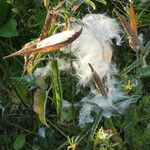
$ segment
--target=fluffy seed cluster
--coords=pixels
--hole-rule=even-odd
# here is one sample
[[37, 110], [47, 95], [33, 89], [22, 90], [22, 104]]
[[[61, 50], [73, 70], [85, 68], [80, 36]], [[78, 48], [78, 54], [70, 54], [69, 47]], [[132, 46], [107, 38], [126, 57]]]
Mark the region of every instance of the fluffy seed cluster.
[[[72, 43], [71, 47], [71, 51], [78, 59], [73, 62], [74, 68], [75, 66], [76, 73], [79, 79], [79, 85], [90, 86], [91, 90], [88, 95], [81, 100], [82, 107], [79, 113], [79, 125], [82, 126], [86, 123], [93, 122], [92, 112], [97, 112], [95, 113], [101, 112], [102, 116], [106, 117], [110, 117], [115, 114], [122, 113], [129, 105], [137, 100], [137, 98], [126, 96], [124, 94], [120, 88], [116, 88], [117, 81], [111, 76], [117, 72], [115, 67], [111, 64], [112, 52], [112, 39], [115, 39], [118, 46], [121, 42], [120, 32], [121, 32], [120, 28], [115, 19], [113, 19], [103, 14], [91, 14], [86, 16], [82, 20], [84, 25], [83, 30], [81, 36], [77, 40]], [[89, 62], [93, 66], [100, 78], [107, 76], [108, 98], [106, 99], [94, 88], [88, 83], [91, 81], [92, 73], [89, 67]], [[77, 25], [72, 25], [73, 27]]]
[[[111, 45], [112, 43], [112, 39], [117, 39], [115, 40], [119, 43], [121, 41], [121, 37], [119, 36], [120, 30], [120, 29], [115, 19], [110, 18], [103, 14], [91, 14], [86, 16], [82, 19], [83, 23], [84, 24], [82, 33], [78, 39], [72, 43], [71, 48], [71, 50], [77, 58], [76, 62], [75, 60], [74, 62], [74, 66], [76, 70], [76, 73], [79, 78], [79, 84], [81, 85], [85, 85], [90, 81], [91, 77], [91, 71], [88, 64], [90, 63], [96, 70], [96, 71], [100, 77], [103, 77], [109, 71], [110, 61], [111, 63], [112, 51]], [[73, 29], [75, 25], [73, 23]]]
[[[75, 106], [81, 106], [79, 114], [79, 125], [82, 126], [86, 123], [93, 122], [92, 112], [98, 113], [101, 112], [101, 115], [105, 117], [110, 117], [115, 114], [121, 113], [132, 103], [136, 102], [137, 97], [131, 97], [127, 96], [123, 93], [121, 89], [115, 86], [119, 83], [113, 78], [113, 74], [117, 74], [116, 68], [111, 64], [112, 52], [112, 39], [116, 39], [116, 44], [121, 44], [121, 39], [120, 35], [119, 35], [121, 31], [115, 19], [113, 19], [103, 14], [91, 14], [86, 16], [82, 19], [83, 25], [83, 29], [81, 34], [79, 38], [73, 42], [70, 46], [65, 48], [67, 52], [68, 50], [72, 52], [76, 58], [73, 62], [73, 66], [75, 70], [77, 76], [79, 80], [78, 85], [81, 86], [89, 86], [91, 90], [89, 92], [86, 97], [82, 98], [80, 102]], [[100, 78], [107, 77], [107, 81], [106, 82], [108, 90], [108, 98], [104, 98], [95, 88], [90, 82], [92, 77], [92, 73], [89, 66], [89, 62], [97, 73]], [[44, 68], [40, 68], [34, 71], [33, 77], [38, 78], [38, 84], [40, 80], [40, 85], [42, 85], [41, 80], [43, 81], [43, 72], [50, 72], [50, 66], [49, 64]], [[70, 63], [64, 59], [58, 57], [58, 64], [60, 70], [65, 70], [70, 67]], [[64, 111], [71, 106], [67, 101], [63, 101], [63, 109]], [[81, 27], [74, 22], [71, 27], [74, 29]]]
[[81, 127], [85, 125], [85, 123], [89, 123], [94, 121], [94, 120], [91, 114], [94, 112], [95, 113], [101, 113], [101, 117], [104, 117], [109, 118], [114, 115], [121, 114], [122, 114], [127, 107], [131, 104], [136, 102], [138, 98], [137, 96], [134, 97], [126, 96], [120, 88], [114, 86], [119, 83], [113, 78], [112, 78], [108, 81], [109, 87], [108, 97], [107, 99], [105, 98], [99, 93], [94, 89], [91, 89], [90, 93], [85, 97], [81, 100], [82, 104], [82, 107], [79, 114], [79, 124]]

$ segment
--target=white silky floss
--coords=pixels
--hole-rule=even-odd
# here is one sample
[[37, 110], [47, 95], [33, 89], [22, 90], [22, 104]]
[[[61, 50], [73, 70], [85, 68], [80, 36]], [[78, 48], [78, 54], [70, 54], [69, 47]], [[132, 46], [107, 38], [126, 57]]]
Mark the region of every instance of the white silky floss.
[[[102, 116], [110, 118], [108, 117], [112, 116], [115, 112], [120, 113], [127, 107], [132, 103], [135, 102], [135, 99], [129, 99], [130, 97], [124, 95], [124, 94], [120, 89], [115, 87], [116, 81], [112, 76], [116, 70], [112, 66], [111, 62], [112, 54], [112, 39], [116, 39], [116, 43], [120, 44], [121, 38], [119, 34], [121, 30], [115, 19], [110, 18], [103, 14], [91, 14], [85, 16], [82, 20], [83, 24], [84, 24], [82, 32], [80, 36], [69, 46], [63, 49], [63, 51], [68, 50], [74, 54], [77, 59], [73, 60], [73, 65], [75, 69], [76, 74], [79, 80], [78, 85], [81, 86], [90, 86], [91, 90], [88, 95], [81, 100], [82, 107], [79, 113], [79, 125], [83, 127], [85, 123], [93, 122], [93, 118], [91, 112], [96, 112], [102, 111]], [[97, 73], [101, 79], [106, 75], [107, 76], [108, 98], [106, 99], [100, 94], [96, 90], [95, 88], [92, 88], [90, 82], [92, 77], [92, 73], [89, 66], [89, 62]], [[60, 70], [65, 70], [69, 68], [70, 64], [62, 59], [58, 58], [58, 64]], [[49, 71], [49, 65], [44, 68], [37, 69], [34, 73], [34, 77], [41, 76], [42, 71]], [[80, 25], [73, 23], [71, 29], [81, 28]], [[69, 107], [69, 103], [63, 102], [63, 109]], [[67, 36], [71, 34], [66, 32]], [[54, 42], [55, 44], [55, 39]], [[80, 101], [79, 104], [80, 106]]]
[[[115, 19], [110, 19], [112, 18], [105, 16], [107, 15], [99, 14], [89, 14], [91, 15], [86, 15], [82, 20], [84, 25], [83, 28], [81, 35], [71, 44], [71, 51], [77, 58], [77, 60], [73, 63], [76, 70], [76, 73], [79, 78], [79, 85], [86, 85], [90, 81], [91, 77], [92, 74], [88, 64], [90, 63], [96, 71], [101, 78], [109, 71], [110, 61], [111, 63], [112, 51], [111, 44], [112, 44], [111, 40], [115, 38], [118, 42], [122, 41], [120, 35], [119, 37], [120, 29]], [[73, 29], [75, 25], [73, 23]]]
[[101, 117], [103, 116], [107, 118], [109, 118], [114, 115], [119, 114], [120, 114], [131, 104], [136, 102], [137, 101], [137, 97], [131, 97], [127, 96], [122, 92], [120, 88], [116, 88], [115, 85], [117, 82], [115, 79], [111, 78], [109, 82], [108, 80], [108, 87], [109, 91], [108, 93], [108, 97], [106, 100], [101, 94], [97, 93], [96, 89], [91, 89], [91, 90], [90, 94], [89, 94], [80, 101], [83, 103], [83, 104], [81, 109], [79, 113], [79, 126], [83, 127], [86, 123], [93, 122], [93, 118], [91, 114], [93, 112], [97, 113], [101, 112]]
[[48, 46], [57, 44], [62, 42], [71, 37], [75, 34], [75, 31], [73, 30], [69, 30], [59, 33], [53, 35], [47, 38], [46, 38], [38, 43], [37, 48], [42, 48]]
[[39, 127], [38, 130], [38, 135], [41, 137], [45, 138], [45, 128], [43, 127]]
[[[108, 89], [109, 87], [108, 100], [104, 99], [102, 95], [97, 93], [96, 89], [91, 89], [91, 90], [90, 94], [83, 98], [81, 101], [83, 105], [79, 113], [79, 125], [82, 126], [86, 123], [93, 122], [93, 118], [91, 115], [91, 113], [94, 109], [99, 111], [102, 110], [104, 115], [103, 116], [107, 117], [111, 116], [111, 111], [115, 111], [119, 110], [113, 105], [112, 99], [112, 95], [117, 92], [116, 91], [111, 80], [110, 77], [114, 71], [114, 69], [110, 68], [111, 59], [112, 55], [112, 49], [111, 45], [112, 43], [111, 39], [116, 39], [116, 43], [120, 44], [121, 40], [121, 38], [119, 34], [121, 31], [115, 19], [112, 19], [103, 14], [89, 14], [91, 15], [87, 15], [82, 19], [82, 23], [84, 24], [82, 32], [80, 36], [71, 45], [69, 50], [75, 55], [77, 59], [73, 61], [73, 64], [77, 75], [79, 79], [79, 81], [78, 85], [81, 86], [89, 86], [88, 82], [89, 83], [92, 77], [92, 73], [89, 67], [89, 63], [91, 64], [96, 71], [98, 75], [102, 78], [106, 75], [108, 76]], [[73, 23], [71, 27], [71, 29], [76, 29], [80, 27], [78, 24]]]
[[[103, 14], [91, 14], [85, 16], [82, 20], [83, 24], [84, 24], [82, 32], [80, 36], [71, 45], [70, 51], [75, 55], [77, 59], [73, 61], [74, 68], [79, 79], [78, 86], [90, 86], [91, 90], [88, 95], [81, 100], [82, 107], [79, 113], [79, 126], [84, 126], [85, 123], [93, 122], [94, 120], [91, 114], [93, 112], [97, 113], [101, 110], [103, 116], [108, 118], [117, 113], [121, 113], [132, 103], [136, 101], [136, 98], [132, 98], [128, 96], [125, 96], [121, 89], [114, 87], [117, 82], [112, 76], [112, 75], [117, 73], [116, 68], [111, 64], [112, 52], [112, 39], [116, 39], [116, 45], [120, 45], [122, 39], [120, 36], [121, 30], [115, 19], [113, 19]], [[89, 63], [91, 64], [101, 79], [106, 75], [107, 76], [108, 98], [106, 99], [100, 94], [98, 93], [96, 89], [91, 87], [89, 83], [92, 77], [92, 73], [89, 67]], [[72, 24], [72, 28], [78, 28], [77, 24]]]

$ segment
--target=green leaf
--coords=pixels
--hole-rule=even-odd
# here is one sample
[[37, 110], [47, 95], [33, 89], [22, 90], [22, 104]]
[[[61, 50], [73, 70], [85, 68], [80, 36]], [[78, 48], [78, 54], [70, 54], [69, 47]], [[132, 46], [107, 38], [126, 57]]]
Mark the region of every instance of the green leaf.
[[45, 116], [46, 112], [46, 107], [48, 92], [47, 91], [40, 89], [38, 89], [34, 94], [34, 101], [33, 108], [34, 110], [38, 115], [39, 120], [45, 125], [48, 126], [47, 122], [46, 121], [46, 114]]
[[140, 71], [140, 73], [141, 77], [145, 78], [149, 78], [150, 76], [150, 66], [149, 66], [145, 68], [142, 68]]
[[9, 10], [11, 5], [9, 3], [8, 4], [6, 0], [0, 0], [0, 28], [2, 26], [6, 19], [9, 19], [7, 17], [9, 11], [10, 14]]
[[51, 26], [48, 32], [48, 35], [51, 36], [54, 32], [55, 30], [56, 32], [57, 26], [55, 22], [54, 22], [50, 24], [52, 25]]
[[108, 3], [104, 0], [96, 0], [96, 1], [101, 3], [105, 5]]
[[10, 37], [14, 37], [18, 36], [18, 33], [16, 29], [17, 25], [17, 23], [15, 19], [14, 18], [10, 18], [12, 19], [8, 20], [8, 22], [0, 28], [0, 37], [9, 38]]
[[74, 116], [73, 117], [73, 112], [70, 104], [70, 107], [63, 107], [62, 112], [62, 121], [65, 122], [70, 122], [72, 120]]
[[150, 41], [148, 41], [145, 47], [146, 50], [150, 50]]
[[86, 150], [91, 150], [92, 148], [91, 147], [92, 143], [91, 142], [93, 139], [95, 133], [97, 129], [102, 118], [101, 112], [102, 113], [101, 111], [95, 115], [94, 123], [93, 124], [91, 128], [89, 137], [87, 141]]
[[22, 79], [16, 78], [11, 80], [11, 85], [12, 85], [14, 90], [16, 94], [20, 99], [23, 103], [29, 106], [31, 106], [31, 102], [29, 98], [28, 99], [28, 95], [27, 92], [28, 94], [27, 88], [25, 83]]
[[56, 101], [57, 113], [58, 117], [60, 120], [61, 122], [62, 110], [62, 90], [60, 78], [58, 67], [58, 64], [56, 59], [53, 59], [51, 62], [52, 73], [51, 77], [52, 83], [53, 92], [55, 101]]
[[150, 41], [148, 41], [145, 47], [145, 53], [144, 51], [145, 55], [148, 55], [150, 51]]
[[24, 146], [25, 142], [26, 135], [24, 134], [19, 134], [19, 136], [18, 134], [14, 143], [14, 148], [15, 150], [19, 150]]
[[135, 106], [133, 106], [125, 113], [124, 124], [125, 127], [128, 126], [127, 128], [124, 128], [124, 134], [125, 134], [124, 136], [125, 140], [129, 146], [129, 149], [136, 149], [135, 146], [136, 142], [137, 144], [136, 139], [136, 135], [137, 137], [135, 125], [137, 124], [139, 117], [138, 119], [137, 107]]
[[140, 64], [140, 60], [136, 59], [138, 60], [136, 60], [130, 65], [126, 68], [125, 67], [124, 72], [123, 70], [121, 74], [128, 73], [129, 72]]
[[96, 9], [96, 5], [90, 0], [83, 0], [86, 2], [83, 2], [89, 5], [95, 10]]

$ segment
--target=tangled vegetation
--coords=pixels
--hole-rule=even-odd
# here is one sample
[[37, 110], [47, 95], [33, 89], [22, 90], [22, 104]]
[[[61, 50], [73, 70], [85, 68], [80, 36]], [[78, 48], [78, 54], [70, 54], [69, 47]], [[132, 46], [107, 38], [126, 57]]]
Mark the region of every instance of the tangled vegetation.
[[[0, 150], [42, 150], [78, 150], [150, 150], [150, 79], [150, 43], [149, 39], [150, 35], [150, 0], [140, 0], [125, 1], [117, 0], [63, 0], [65, 1], [57, 0], [0, 0], [0, 102]], [[101, 51], [108, 48], [113, 49], [113, 55], [109, 54], [109, 64], [111, 62], [110, 68], [105, 64], [99, 64], [104, 68], [102, 72], [111, 71], [110, 75], [106, 73], [102, 76], [97, 64], [99, 57], [96, 51], [91, 52], [90, 48], [99, 48], [100, 44], [102, 46]], [[100, 26], [89, 26], [94, 23], [89, 19], [91, 17], [101, 17], [108, 20], [112, 27], [114, 25], [113, 31], [101, 31], [107, 24], [98, 29], [98, 33], [93, 32]], [[52, 46], [48, 44], [43, 46], [44, 40], [49, 39], [55, 37]], [[97, 69], [92, 62], [86, 62], [88, 66], [81, 64], [88, 57], [88, 61], [93, 58], [96, 63]], [[72, 47], [79, 43], [78, 50], [71, 50], [69, 43], [76, 43]], [[100, 41], [97, 36], [107, 34]], [[80, 25], [81, 29], [76, 29], [76, 24]], [[114, 38], [120, 43], [116, 45]], [[7, 56], [15, 56], [8, 59]], [[97, 18], [95, 22], [100, 23]], [[95, 15], [105, 13], [105, 15]], [[88, 75], [84, 78], [87, 71]], [[87, 13], [91, 15], [86, 17]], [[82, 43], [86, 37], [85, 43]], [[88, 26], [84, 26], [87, 22]], [[90, 39], [86, 44], [88, 38]], [[87, 44], [86, 48], [83, 46]], [[79, 60], [80, 54], [82, 56]]]

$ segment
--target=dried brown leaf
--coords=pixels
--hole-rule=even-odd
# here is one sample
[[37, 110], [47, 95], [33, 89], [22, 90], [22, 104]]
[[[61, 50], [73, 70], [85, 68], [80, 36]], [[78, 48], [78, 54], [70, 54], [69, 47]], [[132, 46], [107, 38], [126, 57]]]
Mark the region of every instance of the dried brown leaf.
[[134, 1], [130, 0], [130, 26], [135, 33], [137, 34], [137, 30], [138, 30], [137, 26], [136, 15], [135, 17], [135, 12], [133, 4], [133, 2]]
[[132, 28], [131, 28], [129, 24], [124, 18], [120, 13], [119, 15], [119, 11], [118, 13], [115, 9], [114, 11], [118, 17], [126, 33], [128, 34], [129, 38], [131, 38], [133, 43], [134, 43], [135, 47], [133, 48], [132, 46], [133, 50], [137, 51], [135, 50], [138, 48], [143, 49], [143, 45], [142, 44], [138, 38], [137, 34], [136, 34]]
[[40, 41], [48, 37], [48, 31], [50, 27], [53, 17], [53, 13], [50, 11], [49, 12], [48, 10], [47, 15], [45, 19], [45, 22], [41, 32], [40, 37], [39, 36]]
[[[135, 15], [135, 13], [133, 5], [133, 1], [131, 0], [130, 3], [130, 12], [129, 10], [130, 14], [130, 26], [132, 30], [133, 30], [136, 35], [137, 35], [137, 23]], [[134, 42], [132, 38], [130, 40], [129, 38], [129, 43], [132, 48], [135, 49], [136, 49], [136, 45], [137, 46], [135, 42]]]

